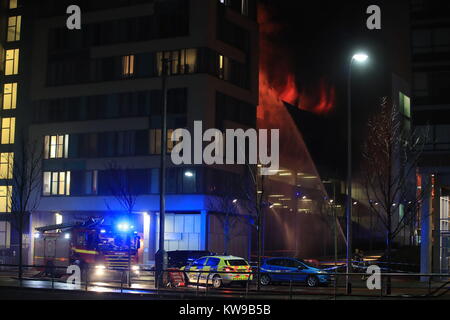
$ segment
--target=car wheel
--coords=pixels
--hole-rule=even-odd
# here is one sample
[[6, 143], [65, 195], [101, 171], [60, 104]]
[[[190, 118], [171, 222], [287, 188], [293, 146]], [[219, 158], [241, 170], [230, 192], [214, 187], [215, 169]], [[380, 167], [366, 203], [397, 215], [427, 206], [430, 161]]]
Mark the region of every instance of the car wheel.
[[222, 287], [222, 278], [221, 280], [220, 276], [217, 275], [213, 277], [212, 283], [214, 288], [217, 289], [221, 287]]
[[308, 286], [311, 287], [317, 287], [319, 283], [319, 281], [317, 277], [313, 276], [309, 276], [306, 281]]
[[262, 275], [260, 279], [260, 281], [261, 285], [266, 286], [270, 284], [271, 280], [269, 276], [267, 275]]

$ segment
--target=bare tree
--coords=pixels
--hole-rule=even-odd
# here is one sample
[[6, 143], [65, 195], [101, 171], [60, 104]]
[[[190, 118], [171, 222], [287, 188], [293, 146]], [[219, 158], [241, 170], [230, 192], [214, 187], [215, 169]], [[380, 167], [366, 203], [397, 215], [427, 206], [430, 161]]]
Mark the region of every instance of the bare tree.
[[257, 290], [260, 290], [260, 276], [261, 278], [260, 268], [262, 264], [262, 258], [264, 249], [263, 246], [264, 231], [263, 220], [264, 211], [271, 205], [265, 199], [265, 176], [260, 174], [261, 165], [247, 165], [247, 183], [244, 188], [245, 192], [246, 203], [248, 206], [248, 211], [252, 214], [249, 217], [251, 226], [256, 229], [257, 235], [257, 262], [258, 266], [257, 279]]
[[[418, 161], [422, 152], [426, 136], [404, 126], [404, 119], [395, 105], [390, 104], [387, 98], [383, 98], [381, 102], [381, 111], [368, 120], [368, 135], [363, 147], [363, 187], [366, 194], [371, 212], [376, 215], [384, 228], [386, 235], [386, 252], [388, 268], [391, 267], [392, 244], [397, 235], [410, 223], [411, 219], [415, 219], [417, 209], [428, 188], [423, 188], [417, 192], [415, 180]], [[388, 278], [388, 290], [390, 290], [390, 282]]]
[[114, 161], [111, 161], [106, 164], [106, 169], [109, 174], [109, 182], [108, 187], [111, 193], [123, 209], [131, 216], [135, 206], [137, 198], [137, 194], [133, 185], [130, 168], [123, 168]]
[[2, 174], [2, 179], [8, 179], [7, 192], [11, 199], [10, 208], [12, 213], [14, 229], [19, 233], [19, 250], [18, 254], [19, 258], [18, 265], [19, 269], [18, 274], [19, 279], [22, 279], [23, 273], [23, 237], [25, 226], [25, 222], [29, 217], [32, 211], [36, 209], [39, 203], [40, 198], [41, 174], [42, 150], [37, 142], [29, 140], [22, 134], [23, 138], [18, 143], [20, 150], [14, 154], [14, 159], [8, 159], [7, 163], [13, 162], [12, 168], [9, 166]]
[[216, 187], [215, 192], [217, 196], [208, 199], [208, 208], [212, 211], [217, 212], [216, 216], [222, 225], [224, 236], [224, 254], [228, 254], [230, 241], [233, 236], [233, 231], [238, 224], [240, 223], [256, 227], [255, 219], [256, 215], [255, 205], [256, 195], [256, 188], [252, 179], [246, 171], [247, 166], [243, 166], [244, 174], [239, 176], [239, 180], [235, 179], [233, 175], [227, 176], [227, 179], [221, 181], [220, 186]]
[[220, 222], [223, 228], [224, 244], [223, 242], [224, 247], [223, 254], [228, 256], [229, 252], [229, 246], [233, 235], [233, 231], [235, 227], [238, 223], [243, 221], [243, 217], [239, 214], [237, 206], [238, 199], [229, 194], [226, 194], [211, 198], [208, 199], [208, 208], [217, 214], [214, 214]]
[[[106, 169], [109, 174], [109, 181], [108, 186], [111, 193], [122, 208], [126, 211], [129, 221], [131, 221], [131, 217], [135, 207], [137, 198], [138, 195], [134, 186], [130, 168], [122, 168], [116, 161], [111, 161], [106, 164]], [[131, 284], [131, 236], [129, 232], [127, 232], [128, 260], [128, 265], [127, 280], [129, 287]], [[111, 209], [107, 203], [106, 204], [109, 210]]]

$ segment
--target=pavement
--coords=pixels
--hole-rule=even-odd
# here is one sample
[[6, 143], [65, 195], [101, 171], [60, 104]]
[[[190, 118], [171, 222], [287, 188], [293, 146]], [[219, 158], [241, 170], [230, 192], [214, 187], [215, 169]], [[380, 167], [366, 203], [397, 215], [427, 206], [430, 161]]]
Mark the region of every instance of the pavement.
[[242, 299], [299, 300], [387, 300], [410, 299], [450, 299], [450, 286], [441, 281], [421, 282], [414, 278], [392, 279], [392, 293], [388, 296], [380, 290], [368, 290], [364, 281], [360, 276], [352, 278], [353, 291], [351, 296], [346, 295], [343, 279], [338, 282], [335, 289], [334, 283], [324, 287], [310, 288], [298, 283], [288, 284], [279, 284], [266, 286], [257, 291], [255, 283], [250, 283], [248, 288], [227, 287], [219, 289], [215, 289], [203, 286], [190, 285], [186, 287], [161, 289], [156, 289], [152, 277], [146, 276], [133, 279], [131, 287], [119, 281], [95, 281], [84, 283], [79, 287], [73, 284], [66, 283], [65, 278], [58, 279], [38, 278], [33, 278], [33, 273], [26, 273], [23, 280], [19, 281], [14, 273], [0, 272], [0, 299], [49, 299], [53, 300], [62, 299], [151, 299]]

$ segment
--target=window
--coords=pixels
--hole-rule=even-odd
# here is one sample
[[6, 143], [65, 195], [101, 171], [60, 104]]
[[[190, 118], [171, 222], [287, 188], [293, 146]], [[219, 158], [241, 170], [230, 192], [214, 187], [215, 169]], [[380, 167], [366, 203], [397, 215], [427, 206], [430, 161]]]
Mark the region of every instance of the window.
[[13, 16], [8, 18], [8, 27], [7, 42], [19, 41], [20, 40], [21, 26], [21, 16]]
[[[217, 36], [218, 40], [224, 41], [230, 45], [235, 47], [243, 51], [248, 54], [250, 54], [249, 50], [250, 38], [250, 31], [238, 25], [233, 22], [225, 15], [220, 15], [218, 23], [218, 29]], [[243, 14], [241, 10], [249, 7], [247, 6], [241, 7], [241, 5], [237, 4], [234, 10]]]
[[11, 212], [11, 204], [12, 190], [12, 186], [0, 186], [0, 212], [6, 213]]
[[15, 125], [15, 118], [3, 118], [1, 123], [2, 127], [1, 134], [1, 144], [12, 144], [14, 143]]
[[17, 99], [17, 88], [18, 84], [16, 83], [5, 83], [3, 89], [3, 102], [2, 106], [3, 110], [5, 110], [16, 109]]
[[9, 248], [10, 246], [10, 222], [4, 221], [0, 221], [0, 249], [3, 248]]
[[197, 60], [197, 49], [183, 49], [181, 50], [170, 51], [162, 52], [158, 52], [156, 55], [158, 75], [162, 75], [162, 67], [163, 59], [169, 59], [169, 74], [173, 75], [182, 74], [191, 74], [196, 72]]
[[[160, 154], [161, 148], [161, 129], [154, 129], [150, 130], [150, 154]], [[173, 131], [175, 130], [171, 129], [168, 129], [167, 132], [167, 151], [169, 154], [172, 150], [175, 144], [171, 139]]]
[[85, 190], [84, 190], [86, 195], [93, 195], [97, 194], [98, 186], [98, 171], [96, 170], [92, 171], [89, 171], [85, 172], [85, 181], [84, 179], [85, 185]]
[[245, 65], [241, 63], [220, 54], [216, 54], [214, 70], [212, 70], [216, 76], [223, 80], [228, 81], [236, 85], [244, 88], [248, 88], [249, 84], [248, 71]]
[[409, 97], [404, 94], [400, 92], [399, 95], [399, 99], [400, 111], [402, 115], [409, 119], [411, 116], [411, 102]]
[[14, 75], [18, 74], [19, 58], [19, 49], [9, 49], [11, 50], [6, 50], [5, 65], [5, 75]]
[[245, 126], [254, 127], [256, 126], [256, 106], [250, 104], [246, 102], [224, 94], [217, 91], [216, 98], [216, 124], [218, 128], [222, 128], [224, 125], [224, 121], [232, 121]]
[[63, 222], [63, 216], [61, 214], [57, 213], [55, 215], [55, 224], [62, 224]]
[[13, 169], [14, 157], [14, 153], [10, 152], [11, 153], [1, 153], [0, 156], [0, 179], [12, 179], [13, 177]]
[[16, 9], [18, 6], [18, 0], [10, 0], [9, 3], [9, 9]]
[[43, 195], [49, 196], [50, 195], [70, 195], [70, 172], [69, 171], [65, 172], [44, 172], [43, 183]]
[[[168, 153], [172, 152], [173, 149], [176, 143], [175, 141], [172, 141], [172, 135], [174, 131], [173, 129], [168, 129], [167, 132], [167, 151]], [[180, 139], [181, 136], [177, 136], [177, 134], [175, 137], [176, 139]]]
[[432, 29], [417, 29], [413, 30], [412, 39], [413, 49], [415, 53], [445, 52], [450, 51], [450, 28], [434, 28]]
[[159, 193], [159, 168], [153, 168], [151, 169], [150, 170], [150, 192], [151, 194], [155, 194]]
[[433, 44], [437, 47], [439, 51], [449, 51], [450, 49], [450, 28], [439, 28], [434, 30]]
[[399, 106], [400, 112], [403, 117], [403, 130], [405, 134], [405, 135], [409, 133], [411, 128], [411, 102], [410, 98], [401, 92], [399, 94]]
[[206, 265], [208, 266], [215, 267], [219, 265], [220, 261], [220, 259], [218, 258], [208, 258], [207, 263]]
[[417, 72], [419, 73], [414, 73], [414, 91], [415, 97], [426, 97], [429, 95], [428, 88], [428, 75], [427, 73]]
[[182, 193], [187, 193], [187, 194], [191, 193], [195, 193], [197, 192], [196, 181], [196, 172], [193, 168], [192, 170], [188, 169], [183, 171], [182, 184], [182, 189], [183, 187]]
[[61, 135], [45, 136], [44, 143], [44, 158], [47, 159], [64, 158], [68, 158], [69, 135]]
[[128, 131], [124, 132], [119, 132], [117, 133], [116, 144], [116, 154], [120, 156], [127, 156], [134, 155], [135, 153], [135, 131]]
[[232, 260], [226, 260], [227, 265], [232, 266], [248, 266], [248, 263], [243, 259], [234, 259]]
[[201, 258], [193, 262], [193, 265], [196, 266], [203, 266], [205, 263], [207, 259], [208, 258]]
[[135, 56], [133, 55], [127, 55], [129, 56], [124, 56], [122, 62], [123, 68], [122, 75], [126, 77], [132, 76], [134, 73], [134, 64]]
[[225, 59], [223, 55], [219, 55], [219, 77], [220, 79], [224, 79], [225, 77]]
[[287, 267], [292, 268], [296, 268], [301, 267], [301, 264], [298, 262], [294, 260], [287, 259], [284, 261], [284, 265]]
[[160, 154], [161, 146], [161, 130], [159, 129], [151, 129], [149, 135], [150, 133], [150, 154]]
[[277, 266], [282, 266], [283, 264], [283, 260], [279, 259], [271, 259], [273, 260], [269, 260], [267, 263], [268, 265]]

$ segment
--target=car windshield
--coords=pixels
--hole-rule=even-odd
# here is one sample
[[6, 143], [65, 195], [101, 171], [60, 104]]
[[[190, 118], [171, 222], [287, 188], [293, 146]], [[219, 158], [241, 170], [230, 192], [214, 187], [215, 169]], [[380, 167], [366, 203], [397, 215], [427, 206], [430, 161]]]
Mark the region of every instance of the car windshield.
[[241, 259], [235, 259], [231, 260], [227, 260], [227, 264], [231, 266], [248, 266], [248, 264], [245, 260]]

